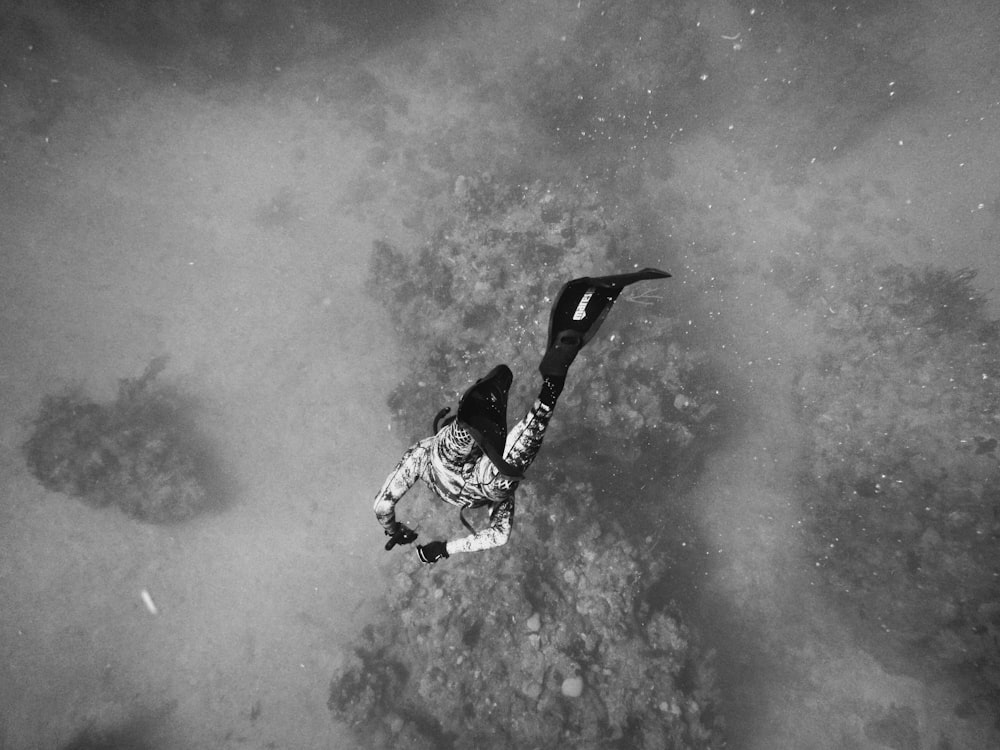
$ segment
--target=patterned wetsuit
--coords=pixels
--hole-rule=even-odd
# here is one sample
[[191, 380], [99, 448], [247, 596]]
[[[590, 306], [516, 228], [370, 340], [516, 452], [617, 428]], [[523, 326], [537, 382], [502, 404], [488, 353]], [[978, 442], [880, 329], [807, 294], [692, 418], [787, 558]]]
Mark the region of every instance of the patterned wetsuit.
[[[454, 420], [433, 436], [423, 439], [408, 449], [377, 495], [374, 504], [375, 513], [382, 526], [388, 530], [395, 524], [395, 506], [402, 496], [418, 479], [422, 479], [441, 500], [461, 508], [490, 507], [490, 526], [474, 534], [447, 542], [448, 553], [484, 550], [505, 544], [510, 534], [514, 511], [514, 496], [518, 481], [503, 477], [475, 443], [470, 433]], [[541, 445], [544, 433], [552, 415], [552, 408], [537, 399], [527, 415], [512, 428], [507, 437], [504, 456], [507, 462], [523, 471], [531, 464]]]

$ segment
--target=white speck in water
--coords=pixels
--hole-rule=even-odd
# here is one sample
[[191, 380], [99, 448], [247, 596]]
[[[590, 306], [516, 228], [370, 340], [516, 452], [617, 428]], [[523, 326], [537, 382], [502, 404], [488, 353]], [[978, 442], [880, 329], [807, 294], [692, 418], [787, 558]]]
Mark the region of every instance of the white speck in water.
[[150, 594], [146, 588], [140, 590], [140, 597], [147, 610], [153, 615], [158, 615], [158, 609]]

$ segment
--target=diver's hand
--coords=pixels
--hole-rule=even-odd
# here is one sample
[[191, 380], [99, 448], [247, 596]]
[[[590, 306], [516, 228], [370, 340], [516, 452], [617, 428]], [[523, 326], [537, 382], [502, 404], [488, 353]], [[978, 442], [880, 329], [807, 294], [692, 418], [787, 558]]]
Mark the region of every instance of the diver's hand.
[[421, 561], [425, 563], [435, 563], [442, 558], [450, 557], [447, 551], [446, 542], [442, 541], [433, 541], [425, 545], [417, 545], [417, 550]]
[[391, 530], [387, 529], [385, 532], [390, 538], [384, 547], [388, 551], [398, 544], [403, 545], [410, 544], [417, 538], [418, 534], [400, 522], [396, 522]]

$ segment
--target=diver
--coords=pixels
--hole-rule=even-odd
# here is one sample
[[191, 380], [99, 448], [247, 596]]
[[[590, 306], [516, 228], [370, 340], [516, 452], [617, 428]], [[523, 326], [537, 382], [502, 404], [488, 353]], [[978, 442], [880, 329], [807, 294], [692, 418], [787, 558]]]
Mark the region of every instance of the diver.
[[[511, 530], [515, 504], [515, 490], [538, 452], [572, 361], [597, 331], [624, 287], [636, 282], [671, 277], [667, 272], [649, 268], [637, 272], [611, 276], [577, 278], [563, 285], [550, 312], [547, 348], [539, 366], [542, 382], [540, 392], [526, 415], [508, 433], [506, 417], [508, 394], [514, 375], [503, 363], [475, 382], [461, 397], [456, 414], [441, 421], [450, 409], [443, 409], [434, 419], [434, 434], [409, 447], [374, 499], [374, 512], [389, 539], [384, 549], [413, 542], [418, 534], [396, 519], [394, 508], [403, 495], [421, 478], [442, 501], [460, 508], [461, 521], [471, 533], [462, 538], [416, 545], [421, 562], [434, 563], [455, 553], [487, 550], [507, 543]], [[477, 532], [465, 518], [464, 509], [488, 507], [490, 526]]]

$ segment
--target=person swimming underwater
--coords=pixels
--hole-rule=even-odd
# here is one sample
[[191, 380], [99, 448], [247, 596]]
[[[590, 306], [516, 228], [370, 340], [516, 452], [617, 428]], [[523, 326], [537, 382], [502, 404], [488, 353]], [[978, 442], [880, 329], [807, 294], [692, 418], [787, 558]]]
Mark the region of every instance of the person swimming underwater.
[[487, 550], [505, 544], [510, 536], [515, 505], [515, 490], [538, 452], [571, 365], [581, 348], [595, 335], [623, 288], [639, 281], [669, 278], [671, 274], [649, 267], [634, 273], [600, 277], [584, 277], [569, 281], [560, 290], [550, 314], [547, 348], [538, 368], [543, 380], [540, 391], [527, 414], [508, 432], [506, 417], [508, 393], [514, 377], [509, 367], [502, 363], [474, 383], [461, 397], [456, 415], [440, 421], [450, 409], [442, 410], [434, 420], [434, 434], [414, 444], [404, 454], [375, 497], [374, 512], [389, 539], [384, 549], [414, 542], [418, 534], [396, 519], [395, 506], [419, 478], [443, 501], [462, 509], [489, 507], [490, 526], [477, 532], [462, 515], [461, 520], [471, 533], [461, 538], [416, 545], [420, 561], [432, 564], [455, 553]]

